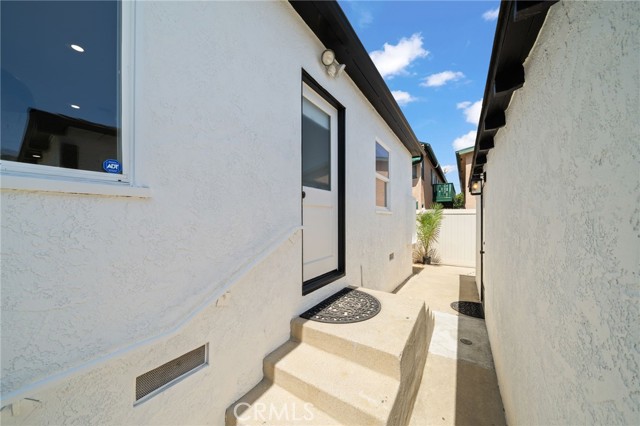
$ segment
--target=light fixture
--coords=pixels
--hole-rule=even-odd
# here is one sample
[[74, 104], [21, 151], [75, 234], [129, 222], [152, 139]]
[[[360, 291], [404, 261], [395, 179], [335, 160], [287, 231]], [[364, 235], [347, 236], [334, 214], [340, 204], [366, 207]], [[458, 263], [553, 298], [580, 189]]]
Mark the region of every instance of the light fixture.
[[328, 74], [332, 77], [338, 77], [344, 70], [346, 66], [345, 64], [341, 64], [337, 62], [334, 51], [330, 49], [326, 49], [321, 56], [321, 60], [323, 64], [326, 68]]
[[70, 104], [70, 107], [74, 109], [80, 109], [80, 107], [78, 105], [74, 104]]
[[335, 54], [333, 50], [329, 49], [327, 49], [322, 53], [321, 58], [322, 62], [325, 66], [329, 66], [334, 62], [335, 58]]
[[483, 181], [482, 177], [476, 177], [471, 179], [470, 190], [471, 195], [481, 195], [482, 193], [483, 185]]
[[74, 50], [78, 52], [83, 53], [85, 51], [83, 47], [80, 46], [75, 44], [71, 44], [70, 47]]
[[41, 158], [43, 157], [39, 154], [32, 154], [32, 156], [31, 154], [32, 158]]

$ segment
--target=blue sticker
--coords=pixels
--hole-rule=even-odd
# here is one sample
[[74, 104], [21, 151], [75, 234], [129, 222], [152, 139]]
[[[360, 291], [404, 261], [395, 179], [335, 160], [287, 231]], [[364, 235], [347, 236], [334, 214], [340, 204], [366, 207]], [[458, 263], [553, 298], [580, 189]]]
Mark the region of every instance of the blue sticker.
[[108, 159], [103, 162], [103, 168], [106, 172], [111, 173], [121, 173], [121, 165], [119, 161], [112, 159]]

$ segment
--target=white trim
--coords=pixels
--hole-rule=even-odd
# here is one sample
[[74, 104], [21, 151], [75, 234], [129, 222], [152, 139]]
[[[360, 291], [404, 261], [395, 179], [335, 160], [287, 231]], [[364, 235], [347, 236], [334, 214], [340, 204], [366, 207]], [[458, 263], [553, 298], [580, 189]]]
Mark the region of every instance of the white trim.
[[0, 179], [0, 187], [3, 191], [10, 190], [38, 191], [77, 194], [105, 195], [110, 196], [136, 197], [145, 198], [151, 197], [151, 188], [140, 186], [134, 186], [121, 182], [113, 182], [98, 180], [71, 180], [53, 176], [49, 178], [44, 178], [41, 176], [34, 176], [15, 174], [3, 174]]
[[123, 166], [127, 166], [123, 170], [127, 175], [131, 184], [136, 185], [137, 169], [135, 150], [135, 98], [134, 94], [135, 68], [135, 48], [136, 44], [135, 29], [135, 22], [136, 2], [123, 0], [119, 3], [121, 8], [120, 23], [121, 28], [120, 33], [120, 90], [119, 94], [120, 98], [120, 135], [123, 160]]
[[114, 174], [85, 170], [78, 170], [44, 165], [30, 164], [4, 160], [0, 161], [1, 189], [5, 189], [105, 195], [145, 197], [150, 197], [150, 190], [138, 183], [134, 177], [135, 168], [134, 131], [134, 77], [135, 25], [135, 1], [125, 1], [119, 3], [121, 9], [119, 42], [120, 46], [120, 69], [119, 108], [118, 113], [120, 117], [120, 146], [122, 150], [122, 174]]

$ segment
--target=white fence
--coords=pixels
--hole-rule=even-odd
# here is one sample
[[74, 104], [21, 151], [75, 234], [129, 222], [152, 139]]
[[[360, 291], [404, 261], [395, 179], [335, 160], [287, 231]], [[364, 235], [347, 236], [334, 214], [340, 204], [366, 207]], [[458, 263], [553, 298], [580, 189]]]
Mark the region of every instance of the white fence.
[[441, 264], [470, 267], [475, 267], [476, 261], [476, 209], [447, 209], [443, 211], [443, 219], [439, 237], [435, 247]]

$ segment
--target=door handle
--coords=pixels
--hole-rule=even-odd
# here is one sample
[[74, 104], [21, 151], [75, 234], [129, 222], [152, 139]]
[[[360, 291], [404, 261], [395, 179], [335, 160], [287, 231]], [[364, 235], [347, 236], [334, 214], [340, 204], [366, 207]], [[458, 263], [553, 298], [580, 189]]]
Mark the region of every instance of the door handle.
[[303, 200], [306, 196], [306, 192], [304, 191], [302, 191], [302, 198]]

